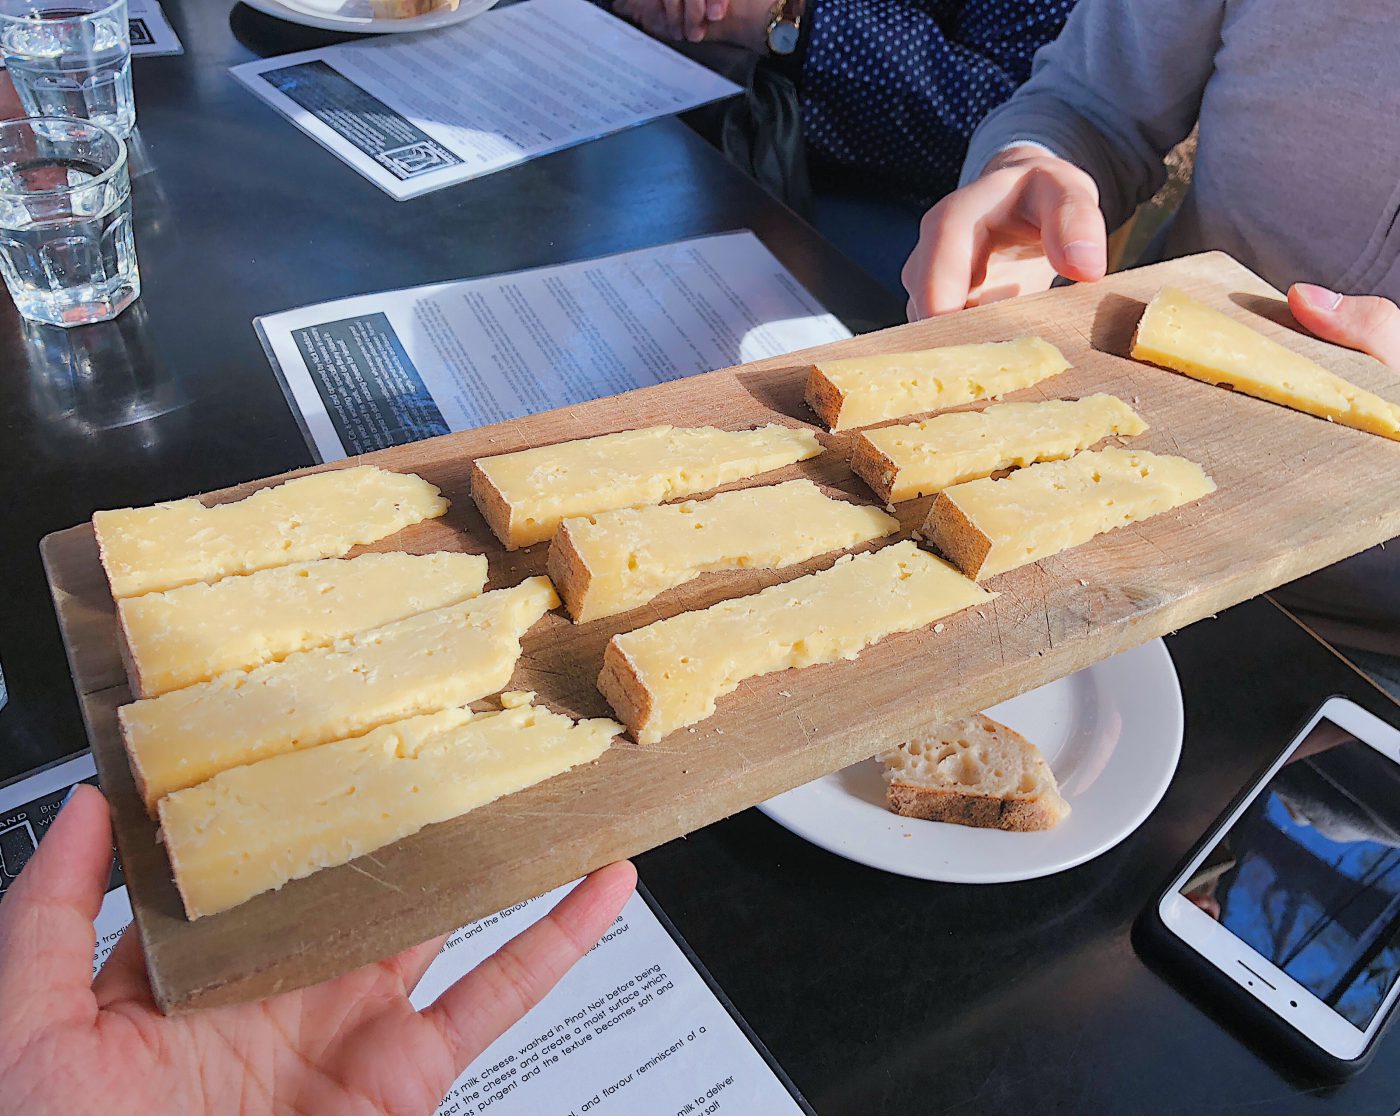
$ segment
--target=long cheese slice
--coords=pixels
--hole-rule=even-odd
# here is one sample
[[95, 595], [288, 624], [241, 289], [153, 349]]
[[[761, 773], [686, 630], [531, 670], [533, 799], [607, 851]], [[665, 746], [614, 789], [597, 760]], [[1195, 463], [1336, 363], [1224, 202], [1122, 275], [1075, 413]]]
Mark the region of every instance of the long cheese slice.
[[934, 493], [955, 484], [992, 475], [998, 470], [1069, 457], [1110, 435], [1131, 436], [1144, 432], [1148, 426], [1127, 404], [1112, 395], [1098, 394], [1075, 401], [994, 404], [981, 411], [952, 412], [918, 423], [867, 430], [855, 436], [850, 467], [887, 502], [899, 502]]
[[245, 672], [227, 672], [211, 680], [122, 707], [118, 712], [128, 756], [139, 788], [149, 811], [166, 794], [201, 782], [228, 768], [359, 734], [400, 719], [478, 700], [507, 686], [519, 655], [521, 637], [546, 611], [560, 603], [547, 577], [534, 577], [517, 586], [412, 617]]
[[604, 719], [576, 722], [547, 710], [527, 705], [475, 716], [459, 708], [386, 725], [364, 736], [274, 757], [224, 772], [199, 785], [162, 798], [159, 813], [163, 838], [189, 919], [222, 911], [323, 868], [338, 865], [419, 831], [425, 826], [450, 819], [600, 757], [621, 726]]
[[1400, 440], [1400, 407], [1335, 375], [1308, 358], [1260, 334], [1242, 322], [1209, 307], [1178, 290], [1166, 288], [1153, 297], [1138, 325], [1130, 355], [1209, 383], [1229, 386], [1241, 392], [1384, 437]]
[[693, 428], [655, 427], [617, 433], [479, 459], [472, 466], [472, 496], [495, 534], [511, 550], [549, 539], [562, 519], [621, 508], [649, 505], [696, 493], [816, 456], [823, 449], [811, 431], [776, 425], [734, 432], [707, 427]]
[[862, 649], [894, 633], [911, 631], [994, 596], [907, 540], [866, 555], [842, 557], [829, 569], [701, 610], [681, 614], [613, 637], [606, 648], [598, 686], [639, 744], [654, 743], [679, 728], [699, 722], [715, 712], [717, 699], [734, 691], [744, 679], [781, 670], [855, 658]]
[[92, 517], [100, 554], [114, 595], [117, 599], [292, 563], [343, 555], [357, 545], [371, 543], [418, 522], [443, 515], [449, 506], [436, 487], [413, 474], [397, 474], [370, 465], [307, 475], [255, 493], [240, 501], [207, 507], [194, 497], [142, 508], [99, 511]]
[[1080, 545], [1098, 534], [1151, 517], [1214, 492], [1216, 486], [1200, 466], [1183, 458], [1115, 448], [1085, 452], [1066, 460], [1032, 465], [999, 480], [979, 479], [945, 489], [936, 499], [923, 528], [925, 535], [969, 577], [986, 578]]
[[575, 622], [584, 622], [640, 606], [662, 592], [709, 571], [782, 567], [899, 531], [899, 521], [879, 510], [826, 497], [809, 479], [724, 493], [703, 501], [613, 511], [562, 521], [548, 554], [548, 571]]
[[804, 398], [830, 430], [841, 430], [1000, 396], [1030, 386], [1071, 367], [1059, 350], [1039, 337], [1027, 337], [1011, 341], [966, 345], [818, 362], [810, 368]]
[[246, 670], [363, 631], [477, 596], [488, 578], [485, 556], [450, 553], [419, 555], [393, 553], [302, 563], [125, 599], [117, 603], [123, 654], [136, 697], [152, 697], [234, 670]]

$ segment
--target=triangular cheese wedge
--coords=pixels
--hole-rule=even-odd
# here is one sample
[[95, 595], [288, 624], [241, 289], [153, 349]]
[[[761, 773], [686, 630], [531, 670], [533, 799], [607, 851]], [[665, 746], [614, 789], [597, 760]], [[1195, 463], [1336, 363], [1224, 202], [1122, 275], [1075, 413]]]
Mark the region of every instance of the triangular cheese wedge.
[[1134, 337], [1131, 354], [1134, 358], [1156, 364], [1208, 383], [1228, 386], [1244, 393], [1364, 431], [1400, 441], [1400, 406], [1365, 390], [1332, 373], [1311, 360], [1258, 333], [1245, 324], [1203, 304], [1180, 291], [1165, 287], [1147, 306]]

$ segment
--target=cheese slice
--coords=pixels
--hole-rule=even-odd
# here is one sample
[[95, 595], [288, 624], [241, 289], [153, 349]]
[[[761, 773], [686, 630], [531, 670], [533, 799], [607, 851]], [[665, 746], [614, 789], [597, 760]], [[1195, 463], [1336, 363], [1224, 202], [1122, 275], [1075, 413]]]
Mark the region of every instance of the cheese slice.
[[953, 486], [939, 494], [924, 525], [923, 533], [969, 577], [987, 578], [1080, 545], [1098, 534], [1151, 517], [1214, 492], [1216, 486], [1200, 466], [1184, 458], [1116, 448], [1081, 453], [1067, 460], [1032, 465], [999, 480], [981, 479]]
[[245, 672], [231, 671], [211, 680], [122, 707], [118, 712], [127, 752], [138, 787], [149, 811], [166, 794], [200, 783], [227, 768], [361, 734], [389, 722], [477, 700], [507, 686], [519, 655], [521, 637], [545, 612], [559, 603], [548, 578], [534, 577], [517, 586], [412, 617]]
[[1178, 290], [1166, 288], [1151, 300], [1135, 332], [1131, 353], [1134, 358], [1160, 365], [1204, 382], [1228, 386], [1243, 393], [1388, 438], [1400, 440], [1400, 407], [1339, 377], [1308, 358], [1260, 334], [1242, 322], [1209, 307]]
[[479, 595], [488, 576], [485, 556], [454, 553], [419, 555], [392, 553], [301, 563], [125, 599], [117, 603], [124, 658], [136, 697], [151, 697], [209, 679], [228, 670], [246, 670], [369, 629]]
[[472, 466], [472, 496], [492, 529], [509, 550], [550, 539], [562, 519], [621, 508], [649, 505], [707, 490], [818, 455], [823, 449], [812, 432], [774, 424], [755, 429], [733, 432], [708, 427], [684, 428], [661, 426], [622, 432], [479, 459]]
[[116, 599], [303, 561], [343, 555], [357, 545], [372, 543], [420, 521], [444, 515], [449, 505], [437, 488], [415, 475], [394, 473], [370, 465], [307, 475], [254, 493], [241, 501], [207, 507], [194, 497], [142, 508], [98, 511], [92, 520], [103, 565]]
[[830, 430], [836, 431], [995, 397], [1036, 384], [1071, 367], [1056, 347], [1036, 336], [1011, 341], [965, 345], [818, 362], [809, 369], [805, 399]]
[[782, 567], [899, 531], [899, 521], [877, 509], [828, 498], [808, 479], [776, 485], [723, 493], [707, 500], [605, 512], [589, 518], [565, 519], [553, 538], [548, 557], [548, 571], [574, 620], [579, 623], [637, 608], [664, 591], [709, 571]]
[[855, 658], [862, 649], [894, 633], [911, 631], [994, 596], [907, 540], [869, 554], [842, 557], [829, 569], [777, 585], [751, 596], [720, 602], [706, 609], [684, 613], [613, 637], [607, 646], [598, 686], [639, 744], [654, 743], [679, 728], [704, 720], [715, 712], [717, 699], [733, 692], [746, 679], [776, 671]]
[[453, 709], [384, 726], [364, 736], [285, 754], [222, 772], [205, 782], [162, 798], [159, 812], [162, 836], [189, 919], [217, 913], [325, 867], [339, 865], [415, 833], [427, 825], [445, 821], [600, 757], [622, 727], [607, 719], [575, 721], [544, 709], [527, 705], [473, 716], [465, 709]]
[[947, 413], [922, 422], [863, 431], [854, 438], [850, 467], [887, 502], [899, 502], [934, 493], [955, 484], [992, 475], [999, 470], [1068, 457], [1111, 435], [1132, 436], [1144, 432], [1148, 426], [1127, 404], [1112, 395], [1098, 394], [1075, 401], [1060, 400], [992, 405], [983, 410]]

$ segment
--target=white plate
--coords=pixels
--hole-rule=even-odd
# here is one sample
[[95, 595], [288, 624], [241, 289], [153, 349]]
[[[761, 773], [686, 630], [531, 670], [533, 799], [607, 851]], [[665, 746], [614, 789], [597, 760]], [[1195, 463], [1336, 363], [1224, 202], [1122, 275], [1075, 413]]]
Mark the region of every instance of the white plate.
[[1057, 827], [1045, 832], [1015, 833], [898, 817], [884, 807], [885, 788], [879, 763], [872, 759], [799, 787], [760, 805], [759, 809], [788, 830], [829, 851], [865, 865], [916, 878], [957, 883], [1007, 882], [1045, 876], [1081, 864], [1121, 842], [1145, 820], [1167, 790], [1179, 759], [1185, 726], [1180, 688], [1169, 653], [1161, 640], [1155, 640], [988, 710], [987, 714], [1019, 731], [1039, 747], [1052, 768], [1073, 813]]
[[456, 10], [438, 9], [419, 16], [403, 19], [382, 19], [373, 17], [369, 0], [244, 0], [249, 6], [270, 16], [318, 29], [369, 34], [425, 31], [448, 26], [474, 17], [493, 7], [497, 0], [462, 0]]

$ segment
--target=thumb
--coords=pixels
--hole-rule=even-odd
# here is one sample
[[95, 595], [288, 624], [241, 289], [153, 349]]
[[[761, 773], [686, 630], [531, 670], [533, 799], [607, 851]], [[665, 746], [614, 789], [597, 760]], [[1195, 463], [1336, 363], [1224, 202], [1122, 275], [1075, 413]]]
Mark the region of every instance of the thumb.
[[[0, 1002], [8, 1005], [7, 1018], [29, 1019], [38, 1026], [74, 1012], [91, 1012], [95, 1007], [91, 989], [95, 935], [93, 921], [100, 909], [112, 862], [111, 826], [106, 800], [96, 788], [80, 783], [46, 832], [39, 846], [0, 902]], [[36, 1010], [13, 1013], [29, 1002]]]
[[1388, 299], [1374, 296], [1345, 296], [1314, 284], [1297, 283], [1288, 292], [1288, 306], [1300, 325], [1324, 340], [1367, 353], [1393, 368], [1400, 369], [1400, 307]]

